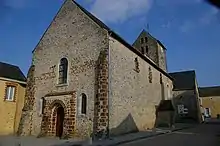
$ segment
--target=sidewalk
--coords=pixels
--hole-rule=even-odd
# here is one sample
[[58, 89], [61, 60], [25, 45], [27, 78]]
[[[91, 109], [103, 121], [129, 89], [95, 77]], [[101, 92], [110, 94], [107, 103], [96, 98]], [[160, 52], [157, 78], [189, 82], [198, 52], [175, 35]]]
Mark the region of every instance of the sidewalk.
[[39, 138], [28, 136], [30, 137], [26, 137], [6, 136], [0, 136], [0, 146], [113, 146], [134, 141], [143, 139], [160, 135], [170, 133], [174, 131], [176, 131], [193, 127], [196, 125], [188, 124], [176, 124], [175, 127], [171, 128], [156, 128], [152, 130], [144, 131], [136, 133], [132, 133], [120, 136], [110, 138], [110, 139], [103, 140], [99, 141], [95, 141], [91, 144], [89, 140], [87, 141], [81, 141], [76, 139], [62, 140], [61, 140], [57, 138]]
[[[111, 139], [99, 141], [93, 142], [90, 146], [112, 146], [119, 145], [121, 144], [130, 142], [147, 138], [157, 136], [164, 134], [171, 133], [171, 132], [180, 130], [190, 128], [196, 126], [193, 124], [175, 124], [175, 127], [171, 128], [154, 128], [156, 129], [141, 132], [128, 134], [121, 136], [115, 137]], [[88, 146], [90, 145], [88, 144], [87, 146]]]
[[0, 146], [56, 146], [61, 145], [71, 143], [71, 145], [78, 143], [80, 143], [80, 141], [76, 139], [72, 140], [61, 140], [58, 138], [37, 138], [33, 136], [21, 137], [13, 136], [7, 135], [9, 136], [0, 136]]
[[171, 132], [177, 131], [189, 128], [193, 127], [197, 124], [192, 124], [182, 123], [178, 123], [173, 126], [175, 127], [169, 128], [162, 127], [160, 128], [155, 128], [156, 131]]

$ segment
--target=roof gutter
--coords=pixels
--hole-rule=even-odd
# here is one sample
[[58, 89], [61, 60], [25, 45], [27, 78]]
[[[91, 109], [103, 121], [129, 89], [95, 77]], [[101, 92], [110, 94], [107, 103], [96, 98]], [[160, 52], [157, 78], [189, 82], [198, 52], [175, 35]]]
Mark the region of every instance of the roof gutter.
[[23, 81], [13, 80], [15, 79], [10, 79], [2, 77], [0, 77], [0, 81], [1, 80], [7, 81], [14, 82], [26, 85], [27, 83]]

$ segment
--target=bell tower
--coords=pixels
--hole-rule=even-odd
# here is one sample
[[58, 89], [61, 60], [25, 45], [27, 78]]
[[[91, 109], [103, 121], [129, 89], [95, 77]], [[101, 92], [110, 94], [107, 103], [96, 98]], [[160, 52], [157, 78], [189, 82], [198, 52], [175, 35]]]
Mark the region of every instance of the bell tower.
[[162, 43], [151, 35], [150, 34], [150, 33], [145, 30], [142, 30], [142, 31], [135, 41], [132, 46], [139, 51], [144, 55], [152, 60], [156, 65], [162, 69], [167, 72], [167, 68], [166, 53], [166, 49]]

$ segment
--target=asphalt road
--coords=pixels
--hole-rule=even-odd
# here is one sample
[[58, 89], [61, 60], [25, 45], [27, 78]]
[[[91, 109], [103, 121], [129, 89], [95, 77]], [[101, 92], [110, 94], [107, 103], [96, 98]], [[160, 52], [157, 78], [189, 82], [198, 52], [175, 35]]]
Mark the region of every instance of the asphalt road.
[[138, 141], [133, 141], [133, 142], [121, 145], [119, 146], [163, 146], [161, 145], [168, 146], [213, 146], [220, 146], [220, 124], [202, 124], [190, 129], [187, 129], [175, 132], [168, 134], [163, 135], [150, 138], [143, 139]]

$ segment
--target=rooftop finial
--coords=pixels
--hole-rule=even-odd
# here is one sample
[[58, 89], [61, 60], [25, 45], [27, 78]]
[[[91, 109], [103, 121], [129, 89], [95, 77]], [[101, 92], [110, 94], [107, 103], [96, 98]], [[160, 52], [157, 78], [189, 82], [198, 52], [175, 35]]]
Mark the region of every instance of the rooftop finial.
[[150, 31], [149, 28], [149, 23], [147, 23], [147, 31], [149, 32]]

